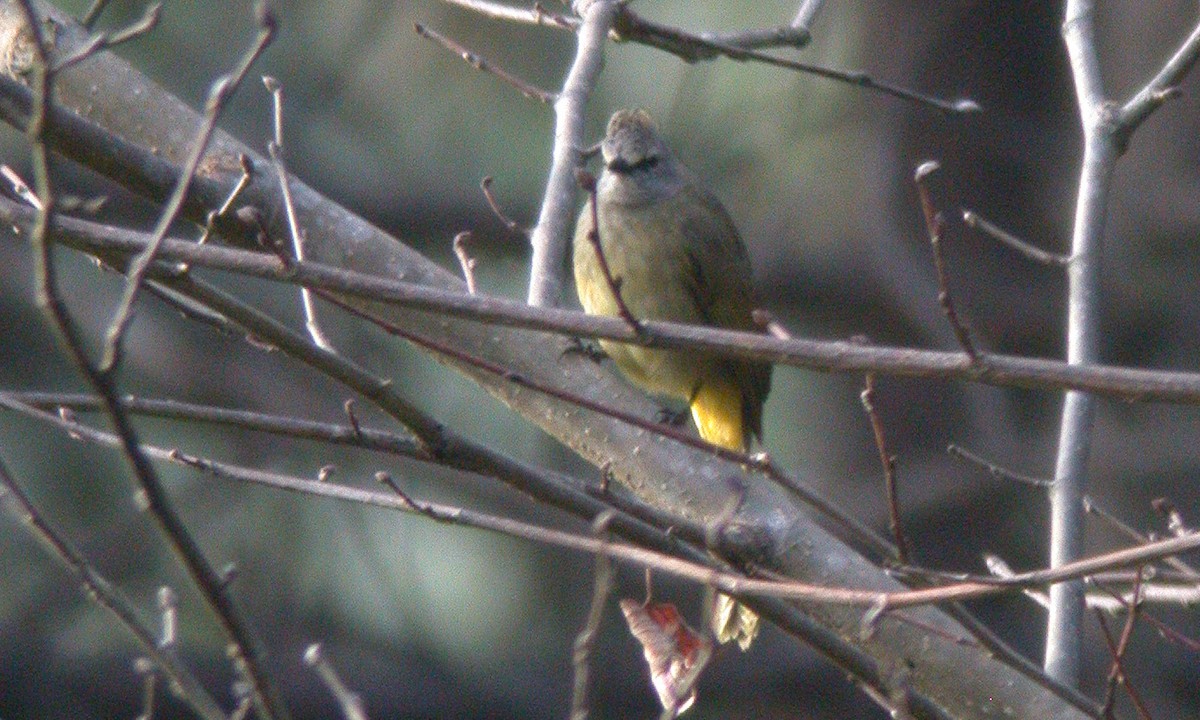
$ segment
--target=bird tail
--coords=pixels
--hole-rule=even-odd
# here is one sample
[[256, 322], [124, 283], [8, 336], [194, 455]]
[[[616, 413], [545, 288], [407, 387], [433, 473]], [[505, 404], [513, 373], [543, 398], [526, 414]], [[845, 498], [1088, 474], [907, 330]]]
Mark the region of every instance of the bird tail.
[[701, 384], [692, 398], [691, 409], [699, 434], [704, 440], [724, 448], [737, 451], [748, 451], [748, 439], [744, 423], [744, 398], [741, 389], [736, 382], [726, 381], [714, 381]]
[[[741, 389], [736, 382], [718, 382], [706, 382], [698, 388], [691, 401], [691, 410], [700, 436], [706, 441], [728, 449], [745, 452], [749, 449], [748, 437], [745, 426], [744, 404], [745, 400]], [[743, 651], [748, 649], [757, 635], [759, 627], [759, 617], [755, 612], [724, 594], [717, 593], [713, 608], [711, 624], [718, 641], [723, 644], [735, 640]]]

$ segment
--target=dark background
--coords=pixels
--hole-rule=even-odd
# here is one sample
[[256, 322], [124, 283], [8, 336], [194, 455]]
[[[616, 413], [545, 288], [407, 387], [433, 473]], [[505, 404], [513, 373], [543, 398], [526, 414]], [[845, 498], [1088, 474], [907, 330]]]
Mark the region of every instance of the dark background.
[[[945, 247], [954, 296], [984, 349], [1057, 358], [1063, 354], [1065, 278], [961, 227], [957, 209], [970, 207], [1049, 251], [1068, 250], [1082, 140], [1061, 34], [1060, 2], [828, 2], [800, 59], [852, 70], [936, 95], [974, 98], [985, 112], [955, 119], [880, 94], [761, 65], [722, 61], [691, 66], [640, 45], [612, 45], [588, 118], [595, 139], [612, 109], [642, 105], [654, 115], [680, 156], [715, 189], [741, 227], [765, 303], [797, 334], [953, 350], [955, 341], [938, 307], [932, 260], [910, 176], [918, 163], [936, 158], [935, 194], [951, 221]], [[332, 717], [337, 709], [299, 655], [317, 640], [374, 717], [562, 718], [569, 707], [572, 643], [592, 593], [590, 558], [410, 517], [226, 483], [163, 466], [173, 496], [214, 565], [238, 564], [237, 590], [299, 717]], [[549, 161], [553, 114], [412, 32], [414, 20], [444, 33], [538, 86], [558, 89], [575, 47], [570, 33], [499, 23], [435, 2], [294, 2], [279, 3], [283, 34], [254, 71], [283, 82], [288, 167], [305, 181], [452, 268], [453, 234], [472, 230], [481, 292], [523, 299], [529, 247], [491, 214], [477, 185], [488, 174], [506, 211], [520, 222], [534, 223]], [[945, 455], [947, 443], [959, 443], [1021, 473], [1052, 474], [1060, 400], [1056, 394], [881, 377], [877, 401], [898, 466], [902, 507], [921, 562], [947, 569], [982, 571], [981, 552], [996, 552], [1020, 569], [1045, 564], [1047, 509], [1043, 491], [999, 480]], [[1198, 346], [1197, 83], [1194, 79], [1139, 131], [1118, 169], [1109, 213], [1103, 289], [1103, 358], [1110, 364], [1195, 371]], [[133, 717], [140, 709], [135, 647], [7, 514], [0, 529], [0, 717]], [[22, 418], [0, 415], [0, 453], [43, 510], [152, 616], [157, 587], [168, 583], [181, 594], [184, 648], [214, 688], [232, 679], [215, 629], [148, 521], [135, 508], [121, 458], [76, 444]], [[141, 304], [121, 376], [121, 390], [340, 422], [347, 392], [288, 359], [188, 322], [149, 299]], [[879, 458], [858, 399], [863, 378], [778, 368], [766, 412], [766, 449], [852, 513], [883, 527]], [[374, 471], [387, 470], [412, 494], [581, 530], [581, 524], [486, 480], [374, 455], [193, 425], [141, 420], [138, 425], [149, 442], [304, 477], [332, 463], [338, 480], [369, 488]], [[1163, 531], [1149, 500], [1168, 495], [1195, 523], [1198, 413], [1193, 408], [1105, 401], [1099, 407], [1092, 464], [1091, 496], [1140, 529]], [[703, 679], [693, 717], [884, 717], [835, 668], [770, 627], [749, 654], [721, 652]], [[340, 351], [390, 376], [451, 427], [514, 455], [591, 477], [598, 473], [464, 381], [422, 356], [331, 310], [324, 322]], [[194, 106], [253, 36], [248, 3], [167, 3], [161, 28], [119, 52]], [[6, 389], [82, 389], [32, 302], [28, 249], [12, 239], [0, 244], [0, 382]], [[1098, 20], [1105, 87], [1120, 102], [1148, 80], [1196, 24], [1194, 2], [1101, 2]], [[1156, 718], [1200, 713], [1196, 655], [1139, 626], [1126, 669]], [[596, 717], [655, 717], [657, 709], [641, 658], [612, 603], [593, 663]], [[638, 13], [691, 30], [728, 30], [787, 22], [796, 2], [641, 1]], [[97, 333], [117, 302], [120, 281], [63, 252], [62, 268], [72, 310]], [[1039, 659], [1044, 611], [1016, 595], [975, 605], [981, 616], [1021, 650]], [[106, 217], [149, 228], [151, 209], [64, 162], [58, 165], [61, 192], [110, 196]], [[244, 86], [222, 126], [261, 148], [270, 134], [270, 97], [256, 80]], [[295, 293], [223, 277], [221, 282], [300, 326]], [[1086, 637], [1085, 690], [1102, 689], [1109, 658], [1093, 621]], [[699, 590], [659, 577], [655, 596], [678, 602], [695, 622]], [[16, 131], [2, 128], [0, 158], [28, 177], [28, 149]], [[1195, 614], [1154, 607], [1155, 616], [1194, 637]], [[116, 1], [101, 23], [112, 28], [137, 16], [141, 6]], [[1115, 548], [1120, 537], [1093, 520], [1089, 549]], [[641, 570], [624, 567], [619, 595], [642, 596]], [[364, 422], [392, 428], [365, 409]]]

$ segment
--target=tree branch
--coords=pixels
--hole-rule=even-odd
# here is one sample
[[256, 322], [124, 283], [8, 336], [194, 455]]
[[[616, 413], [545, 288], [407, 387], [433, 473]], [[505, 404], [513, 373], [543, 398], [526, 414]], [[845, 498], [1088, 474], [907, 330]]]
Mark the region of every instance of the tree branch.
[[582, 165], [582, 155], [585, 106], [597, 80], [602, 62], [605, 42], [618, 10], [617, 0], [576, 0], [575, 7], [584, 20], [577, 32], [577, 53], [562, 89], [554, 103], [556, 121], [551, 165], [539, 218], [530, 238], [533, 250], [527, 303], [536, 306], [557, 306], [562, 300], [563, 283], [571, 220], [576, 212], [575, 171]]

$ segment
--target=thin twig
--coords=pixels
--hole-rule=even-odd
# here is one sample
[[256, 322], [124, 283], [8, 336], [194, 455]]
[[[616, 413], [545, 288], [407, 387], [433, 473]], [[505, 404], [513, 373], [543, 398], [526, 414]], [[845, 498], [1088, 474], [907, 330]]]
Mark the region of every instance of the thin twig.
[[1200, 57], [1200, 25], [1197, 25], [1183, 42], [1172, 57], [1167, 61], [1154, 78], [1123, 105], [1115, 118], [1119, 141], [1123, 147], [1127, 144], [1129, 136], [1156, 110], [1170, 98], [1178, 96], [1178, 85], [1194, 66]]
[[973, 211], [969, 210], [963, 210], [962, 217], [965, 224], [969, 227], [977, 230], [1009, 247], [1031, 261], [1048, 266], [1066, 267], [1070, 262], [1070, 256], [1049, 252], [1038, 248], [992, 223]]
[[865, 386], [860, 395], [861, 402], [871, 427], [884, 474], [885, 488], [889, 514], [889, 525], [897, 551], [897, 561], [908, 565], [911, 557], [911, 541], [904, 532], [901, 519], [896, 481], [896, 457], [889, 451], [883, 424], [875, 404], [875, 394], [874, 375], [869, 373], [865, 377]]
[[[263, 83], [273, 99], [273, 116], [274, 138], [268, 144], [268, 152], [275, 170], [284, 204], [288, 230], [292, 243], [292, 251], [296, 260], [301, 261], [305, 260], [304, 240], [295, 209], [284, 159], [283, 126], [283, 109], [282, 86], [275, 77], [263, 76]], [[337, 351], [321, 329], [311, 291], [306, 288], [301, 288], [300, 293], [307, 331], [317, 346], [329, 352]]]
[[1115, 642], [1106, 619], [1102, 613], [1097, 613], [1097, 619], [1113, 664], [1108, 674], [1102, 708], [1104, 717], [1110, 717], [1115, 699], [1115, 688], [1118, 684], [1125, 689], [1133, 704], [1140, 720], [1150, 720], [1150, 716], [1139, 694], [1130, 682], [1124, 667], [1124, 660], [1133, 629], [1139, 614], [1139, 602], [1136, 600], [1128, 606], [1128, 613], [1120, 638]]
[[15, 195], [36, 210], [43, 210], [44, 207], [42, 202], [22, 178], [10, 167], [6, 164], [0, 166], [0, 173], [9, 183], [12, 188]]
[[155, 717], [154, 709], [157, 695], [158, 675], [152, 662], [144, 657], [138, 657], [134, 663], [134, 672], [143, 677], [142, 713], [137, 717], [149, 719]]
[[497, 363], [462, 352], [447, 344], [413, 333], [357, 307], [350, 306], [333, 296], [325, 296], [328, 301], [338, 305], [348, 312], [373, 323], [388, 332], [433, 352], [547, 395], [613, 418], [647, 431], [759, 471], [806, 504], [835, 522], [846, 533], [848, 538], [862, 549], [881, 556], [894, 555], [893, 547], [868, 527], [810, 489], [800, 480], [785, 473], [767, 458], [719, 446], [660, 422], [654, 422], [591, 400], [577, 393], [566, 391], [515, 373]]
[[837, 70], [779, 57], [771, 54], [716, 41], [644, 19], [633, 11], [624, 3], [614, 23], [614, 30], [623, 39], [639, 42], [676, 54], [688, 62], [709, 59], [721, 55], [740, 61], [753, 61], [804, 73], [872, 90], [904, 100], [933, 108], [948, 114], [973, 114], [981, 111], [981, 107], [971, 99], [944, 100], [876, 79], [863, 72]]
[[[868, 345], [855, 341], [827, 341], [798, 338], [786, 339], [763, 334], [651, 320], [641, 321], [642, 334], [634, 334], [624, 320], [553, 308], [537, 308], [501, 298], [466, 293], [360, 273], [311, 262], [286, 265], [268, 254], [167, 239], [160, 250], [161, 259], [311, 287], [346, 295], [478, 321], [563, 334], [602, 338], [669, 349], [702, 351], [829, 372], [882, 375], [963, 381], [1006, 387], [1055, 391], [1077, 390], [1125, 402], [1157, 402], [1200, 405], [1200, 373], [1125, 368], [1098, 364], [1077, 365], [1050, 359], [988, 354], [986, 363], [972, 364], [962, 352], [931, 351], [916, 348]], [[52, 227], [58, 242], [91, 253], [135, 254], [146, 247], [146, 234], [68, 217], [55, 216]], [[21, 205], [0, 196], [0, 219], [29, 229], [36, 223], [36, 215]]]
[[246, 154], [241, 154], [238, 159], [242, 171], [242, 175], [219, 208], [208, 213], [203, 232], [198, 242], [205, 243], [215, 230], [216, 221], [226, 216], [233, 204], [250, 184], [253, 178], [253, 163]]
[[922, 211], [930, 240], [939, 287], [938, 300], [947, 318], [960, 345], [973, 362], [981, 362], [982, 358], [973, 341], [969, 329], [957, 313], [948, 284], [948, 275], [942, 251], [942, 242], [945, 226], [944, 216], [937, 210], [926, 182], [927, 177], [941, 167], [934, 161], [927, 161], [918, 166], [914, 174], [914, 181], [917, 187]]
[[[215, 573], [169, 501], [164, 489], [147, 458], [141, 453], [139, 441], [117, 398], [111, 374], [92, 364], [80, 334], [59, 295], [48, 233], [55, 209], [46, 139], [53, 79], [41, 23], [29, 0], [19, 0], [18, 5], [34, 37], [35, 59], [32, 75], [33, 98], [27, 131], [31, 141], [36, 193], [43, 203], [32, 233], [36, 293], [39, 304], [47, 314], [73, 361], [102, 400], [139, 486], [138, 500], [154, 519], [201, 592], [229, 641], [231, 659], [244, 665], [255, 702], [264, 717], [283, 720], [289, 716], [275, 688], [262, 667], [261, 655], [240, 612], [220, 586]], [[159, 238], [142, 253], [148, 256]]]
[[490, 176], [485, 176], [481, 181], [481, 189], [490, 208], [496, 216], [505, 226], [511, 232], [518, 233], [528, 236], [531, 232], [529, 228], [525, 228], [504, 213], [495, 197], [491, 187], [494, 179]]
[[146, 272], [156, 255], [160, 244], [181, 210], [192, 180], [203, 158], [220, 116], [252, 65], [273, 40], [277, 27], [274, 16], [264, 3], [258, 12], [259, 30], [255, 39], [240, 59], [232, 72], [213, 83], [205, 107], [204, 118], [194, 140], [189, 154], [182, 166], [182, 171], [171, 195], [164, 205], [152, 234], [152, 241], [131, 266], [121, 300], [106, 332], [105, 342], [99, 370], [104, 373], [111, 373], [119, 361], [120, 346], [125, 332], [132, 319], [132, 310]]
[[111, 0], [93, 0], [92, 4], [79, 21], [82, 26], [90, 30]]
[[1160, 497], [1154, 499], [1151, 503], [1151, 507], [1158, 513], [1166, 519], [1168, 524], [1168, 530], [1174, 535], [1178, 536], [1192, 531], [1186, 524], [1181, 511], [1177, 507], [1168, 497]]
[[[996, 578], [1010, 580], [1017, 574], [1004, 559], [994, 554], [986, 553], [982, 556], [990, 575], [946, 571], [920, 567], [896, 566], [888, 568], [891, 574], [911, 579], [922, 579], [926, 585], [941, 585], [966, 582], [990, 583]], [[1142, 583], [1142, 599], [1148, 603], [1184, 605], [1200, 604], [1200, 590], [1191, 577], [1182, 573], [1147, 569], [1145, 578], [1155, 577], [1155, 583], [1146, 581]], [[1103, 595], [1089, 594], [1089, 607], [1101, 609], [1110, 612], [1121, 609], [1127, 600], [1124, 593], [1109, 589], [1113, 585], [1132, 585], [1135, 581], [1135, 572], [1123, 570], [1097, 572], [1088, 576], [1088, 582], [1104, 589]], [[1048, 602], [1044, 595], [1033, 598], [1045, 607]]]
[[168, 586], [162, 586], [157, 595], [158, 606], [161, 613], [162, 622], [161, 635], [159, 643], [162, 647], [172, 647], [178, 640], [178, 598], [172, 589]]
[[304, 657], [305, 664], [312, 668], [336, 700], [345, 720], [369, 720], [361, 697], [350, 689], [341, 679], [332, 665], [325, 656], [320, 643], [313, 643], [305, 650]]
[[180, 698], [199, 716], [208, 720], [221, 720], [226, 716], [224, 712], [191, 671], [176, 655], [176, 647], [160, 646], [152, 630], [143, 623], [133, 603], [105, 577], [56, 529], [44, 518], [13, 478], [4, 462], [0, 459], [0, 502], [10, 505], [31, 533], [41, 541], [41, 546], [65, 567], [85, 591], [88, 598], [115, 617], [119, 625], [129, 631], [148, 658], [176, 687]]
[[162, 7], [160, 3], [153, 3], [147, 7], [140, 18], [124, 28], [115, 32], [107, 32], [96, 34], [69, 56], [56, 60], [53, 71], [59, 72], [92, 56], [101, 51], [110, 49], [123, 43], [146, 34], [155, 28], [161, 16]]
[[1107, 678], [1104, 699], [1102, 705], [1106, 716], [1111, 712], [1115, 696], [1115, 688], [1118, 683], [1125, 688], [1136, 705], [1140, 708], [1141, 704], [1137, 694], [1129, 683], [1124, 667], [1124, 661], [1132, 634], [1141, 610], [1141, 592], [1142, 569], [1138, 567], [1137, 578], [1133, 590], [1133, 598], [1128, 604], [1126, 618], [1120, 638], [1114, 647], [1104, 616], [1099, 614], [1098, 620], [1104, 632], [1108, 644], [1112, 662]]
[[472, 67], [477, 70], [491, 74], [518, 90], [525, 97], [536, 100], [545, 104], [552, 104], [557, 98], [556, 94], [551, 92], [540, 89], [495, 65], [464, 46], [449, 38], [418, 23], [414, 23], [414, 29], [418, 35], [434, 41], [457, 55]]
[[580, 20], [573, 16], [567, 16], [547, 12], [540, 3], [535, 3], [531, 9], [526, 9], [487, 0], [443, 0], [448, 4], [465, 8], [494, 19], [517, 22], [541, 26], [558, 27], [567, 30], [575, 30], [580, 24]]
[[1155, 632], [1161, 637], [1168, 642], [1183, 648], [1193, 653], [1200, 653], [1200, 640], [1187, 636], [1162, 622], [1149, 613], [1143, 613], [1143, 617], [1144, 621], [1153, 626]]
[[824, 4], [824, 0], [803, 0], [798, 10], [791, 23], [791, 27], [808, 31]]
[[[145, 451], [158, 459], [188, 466], [223, 478], [267, 485], [280, 489], [430, 515], [440, 521], [495, 531], [512, 536], [590, 553], [606, 552], [610, 555], [738, 595], [773, 597], [869, 608], [881, 605], [890, 610], [962, 599], [984, 597], [1091, 575], [1106, 569], [1142, 564], [1163, 556], [1200, 547], [1200, 533], [1098, 555], [1062, 568], [1033, 571], [984, 582], [962, 582], [935, 588], [887, 592], [815, 585], [803, 582], [753, 579], [627, 544], [612, 544], [570, 533], [449, 506], [426, 503], [424, 509], [407, 497], [369, 492], [365, 490], [234, 466], [147, 445]], [[0, 404], [68, 430], [81, 439], [115, 448], [119, 439], [108, 433], [12, 402], [0, 394]]]
[[[1107, 522], [1127, 537], [1137, 542], [1143, 543], [1150, 542], [1152, 539], [1134, 528], [1097, 503], [1095, 499], [1086, 495], [1083, 500], [1085, 512], [1095, 515]], [[1200, 571], [1179, 558], [1172, 557], [1165, 560], [1167, 564], [1196, 581], [1200, 581]]]
[[476, 294], [477, 288], [474, 270], [476, 266], [476, 259], [470, 255], [466, 245], [472, 236], [468, 230], [457, 234], [454, 238], [452, 244], [454, 252], [457, 257], [465, 279], [468, 293], [472, 295]]
[[965, 460], [982, 468], [995, 478], [1015, 481], [1035, 487], [1047, 488], [1053, 486], [1053, 481], [1016, 472], [992, 462], [956, 444], [950, 444], [947, 448], [947, 454]]
[[[538, 499], [590, 518], [610, 507], [582, 493], [572, 490], [573, 484], [563, 477], [513, 460], [488, 448], [456, 435], [432, 418], [411, 407], [397, 395], [389, 382], [376, 378], [342, 358], [316, 349], [301, 336], [231, 297], [191, 277], [178, 280], [189, 292], [239, 323], [254, 335], [267, 339], [282, 350], [346, 385], [373, 401], [384, 411], [407, 426], [415, 426], [418, 436], [428, 438], [427, 446], [421, 448], [425, 459], [438, 461], [453, 468], [493, 476]], [[670, 545], [659, 533], [626, 516], [619, 524], [615, 520], [613, 529], [650, 546]], [[8, 400], [0, 393], [0, 406]], [[438, 452], [431, 452], [427, 447], [435, 448]]]
[[594, 520], [592, 526], [594, 535], [601, 542], [601, 548], [595, 555], [594, 585], [591, 604], [583, 626], [575, 638], [573, 656], [574, 678], [570, 716], [572, 720], [586, 720], [589, 715], [588, 704], [589, 690], [590, 660], [606, 604], [613, 588], [613, 567], [611, 558], [606, 551], [608, 543], [608, 526], [612, 517], [611, 513], [603, 513]]
[[764, 308], [755, 308], [752, 312], [752, 318], [756, 326], [763, 332], [773, 337], [786, 340], [793, 339], [794, 336], [779, 322], [771, 312]]
[[[512, 536], [590, 553], [604, 551], [615, 557], [713, 587], [730, 594], [780, 598], [869, 608], [881, 605], [888, 610], [1008, 593], [1027, 587], [1057, 583], [1120, 567], [1136, 566], [1172, 554], [1200, 548], [1200, 533], [1097, 555], [1061, 568], [1038, 570], [983, 582], [962, 582], [934, 588], [888, 592], [816, 585], [802, 582], [755, 579], [631, 545], [606, 543], [587, 537], [455, 507], [426, 503], [440, 521], [497, 531]], [[148, 455], [225, 478], [262, 484], [296, 492], [421, 513], [410, 499], [405, 498], [210, 461], [146, 444], [143, 448]], [[80, 439], [110, 447], [120, 447], [120, 439], [114, 435], [10, 400], [6, 395], [0, 394], [0, 405], [63, 429]]]
[[576, 175], [580, 185], [588, 194], [588, 209], [591, 219], [591, 227], [587, 234], [586, 238], [596, 255], [599, 266], [606, 284], [614, 299], [619, 316], [636, 332], [640, 331], [640, 321], [635, 317], [626, 304], [622, 292], [623, 278], [616, 277], [612, 272], [607, 260], [600, 234], [597, 186], [595, 177], [581, 169]]

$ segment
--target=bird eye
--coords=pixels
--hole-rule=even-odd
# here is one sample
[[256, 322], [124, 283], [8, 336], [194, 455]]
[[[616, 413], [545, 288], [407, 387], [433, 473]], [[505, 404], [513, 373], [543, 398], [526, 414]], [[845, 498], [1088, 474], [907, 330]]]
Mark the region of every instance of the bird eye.
[[607, 169], [613, 173], [622, 174], [627, 174], [653, 168], [659, 163], [660, 157], [656, 155], [649, 155], [632, 162], [622, 158], [615, 158], [607, 164]]
[[655, 167], [658, 163], [660, 159], [658, 155], [651, 155], [645, 157], [633, 165], [633, 169], [649, 169]]

